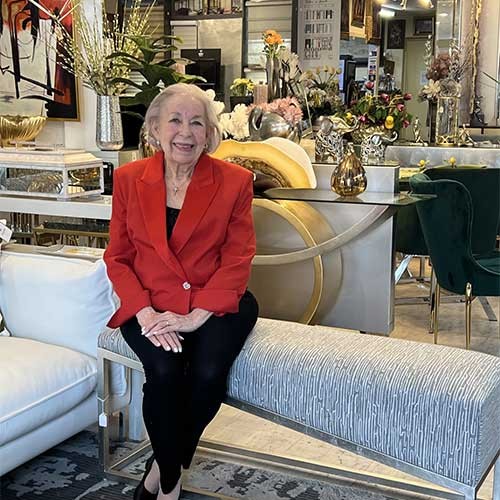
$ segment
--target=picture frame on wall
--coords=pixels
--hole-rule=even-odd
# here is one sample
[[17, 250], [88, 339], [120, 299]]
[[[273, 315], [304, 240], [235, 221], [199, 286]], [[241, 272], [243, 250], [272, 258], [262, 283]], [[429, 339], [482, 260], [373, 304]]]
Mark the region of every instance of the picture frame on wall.
[[[53, 21], [47, 13], [26, 0], [20, 0], [26, 7], [20, 6], [14, 10], [7, 10], [7, 15], [13, 18], [4, 19], [4, 31], [0, 41], [0, 49], [2, 56], [2, 70], [0, 74], [0, 114], [21, 115], [46, 115], [48, 119], [65, 120], [79, 120], [78, 88], [75, 76], [59, 64], [62, 50], [52, 25]], [[73, 20], [70, 12], [63, 16], [64, 11], [72, 8], [71, 3], [66, 0], [51, 0], [50, 5], [51, 14], [59, 13], [68, 32], [73, 34]], [[22, 11], [22, 20], [18, 15]]]
[[381, 4], [376, 0], [369, 0], [369, 3], [365, 6], [368, 12], [365, 19], [365, 28], [367, 43], [375, 45], [380, 45], [381, 41], [381, 19], [379, 14], [381, 9]]
[[425, 35], [425, 36], [434, 34], [434, 17], [430, 16], [430, 17], [415, 18], [414, 23], [414, 36], [420, 36]]
[[395, 19], [393, 20], [389, 20], [387, 24], [387, 49], [404, 49], [405, 43], [405, 34], [406, 24], [404, 19]]
[[350, 32], [349, 33], [350, 21], [350, 13], [349, 11], [350, 7], [349, 0], [341, 0], [341, 17], [340, 22], [341, 26], [340, 31], [340, 38], [343, 40], [349, 40]]
[[352, 18], [351, 25], [358, 27], [364, 27], [365, 21], [365, 12], [366, 0], [352, 0], [351, 4], [352, 8]]

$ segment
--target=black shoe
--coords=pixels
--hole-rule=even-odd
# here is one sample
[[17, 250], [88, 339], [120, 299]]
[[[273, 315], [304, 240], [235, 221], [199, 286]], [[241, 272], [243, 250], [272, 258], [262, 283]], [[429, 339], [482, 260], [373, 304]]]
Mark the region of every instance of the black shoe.
[[145, 471], [143, 477], [140, 482], [136, 489], [135, 488], [133, 499], [136, 500], [156, 500], [159, 493], [152, 493], [147, 490], [144, 485], [146, 477], [147, 477], [151, 469], [154, 462], [154, 455], [151, 455], [149, 459], [146, 462]]

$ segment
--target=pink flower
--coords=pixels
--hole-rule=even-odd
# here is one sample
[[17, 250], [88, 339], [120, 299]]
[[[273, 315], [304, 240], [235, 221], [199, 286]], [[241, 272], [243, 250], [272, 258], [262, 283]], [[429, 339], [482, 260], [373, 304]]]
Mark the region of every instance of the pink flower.
[[374, 87], [374, 82], [370, 81], [366, 81], [368, 82], [365, 82], [365, 86], [368, 90], [372, 90]]
[[413, 97], [411, 93], [406, 93], [403, 95], [403, 99], [406, 100], [411, 100], [412, 98]]
[[397, 104], [396, 106], [398, 110], [398, 111], [402, 112], [405, 108], [405, 106], [401, 103]]
[[388, 94], [382, 93], [381, 95], [380, 93], [380, 98], [384, 100], [387, 104], [388, 103], [390, 99]]
[[365, 123], [367, 120], [366, 116], [364, 115], [360, 115], [358, 118], [360, 122]]
[[411, 123], [407, 120], [403, 120], [402, 124], [404, 128], [407, 128], [410, 124]]

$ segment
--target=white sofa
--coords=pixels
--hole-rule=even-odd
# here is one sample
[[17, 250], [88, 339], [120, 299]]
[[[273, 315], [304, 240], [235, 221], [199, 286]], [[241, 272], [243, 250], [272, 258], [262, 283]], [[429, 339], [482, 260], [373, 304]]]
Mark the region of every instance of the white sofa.
[[[116, 304], [103, 262], [37, 254], [32, 247], [12, 245], [8, 251], [3, 250], [0, 255], [0, 312], [3, 316], [6, 328], [0, 337], [0, 476], [94, 423], [98, 419], [96, 393], [97, 372], [96, 357], [97, 336], [106, 328], [106, 323], [115, 310]], [[130, 395], [122, 367], [113, 367], [113, 408], [118, 409], [128, 405]]]

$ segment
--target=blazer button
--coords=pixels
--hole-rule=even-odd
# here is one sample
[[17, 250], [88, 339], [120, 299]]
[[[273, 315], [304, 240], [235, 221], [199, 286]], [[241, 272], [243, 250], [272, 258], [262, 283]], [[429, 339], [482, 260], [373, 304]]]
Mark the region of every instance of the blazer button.
[[190, 283], [186, 281], [186, 283], [185, 281], [182, 285], [184, 289], [185, 290], [189, 290], [191, 287]]

